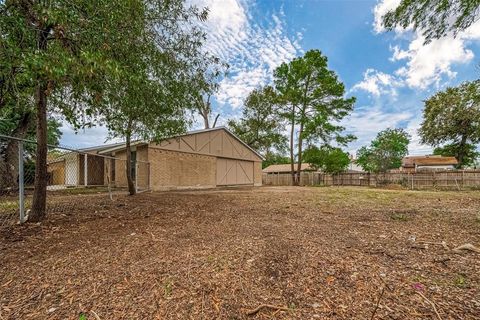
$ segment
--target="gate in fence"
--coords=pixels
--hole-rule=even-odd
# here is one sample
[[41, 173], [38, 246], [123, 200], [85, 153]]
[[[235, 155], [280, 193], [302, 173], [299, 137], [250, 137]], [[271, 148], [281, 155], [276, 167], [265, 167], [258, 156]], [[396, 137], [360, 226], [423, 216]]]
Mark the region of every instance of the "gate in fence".
[[[113, 195], [126, 191], [127, 186], [126, 171], [127, 163], [125, 158], [100, 153], [110, 147], [108, 145], [96, 148], [74, 149], [49, 145], [47, 160], [47, 212], [65, 212], [81, 204], [73, 198], [77, 196], [94, 195], [113, 199]], [[32, 202], [34, 187], [36, 162], [35, 157], [36, 142], [8, 136], [0, 135], [0, 227], [25, 221]], [[150, 189], [150, 166], [148, 162], [132, 158], [131, 173], [138, 193]]]

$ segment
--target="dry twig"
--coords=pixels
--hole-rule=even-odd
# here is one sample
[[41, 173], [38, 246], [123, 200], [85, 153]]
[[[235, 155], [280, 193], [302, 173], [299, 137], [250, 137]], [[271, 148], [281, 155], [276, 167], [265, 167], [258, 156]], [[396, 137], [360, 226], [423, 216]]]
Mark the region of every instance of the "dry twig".
[[257, 308], [247, 311], [246, 314], [247, 315], [249, 316], [257, 314], [260, 310], [264, 308], [271, 309], [278, 311], [278, 310], [285, 311], [289, 311], [289, 308], [281, 306], [278, 306], [266, 304], [261, 304], [263, 305], [259, 305]]
[[380, 302], [384, 294], [386, 286], [383, 286], [382, 290], [378, 299], [377, 303], [370, 319], [371, 320], [373, 320], [377, 311], [379, 307]]
[[439, 313], [438, 312], [436, 307], [435, 304], [424, 295], [420, 292], [416, 291], [416, 294], [420, 295], [420, 296], [432, 306], [435, 313], [438, 319], [438, 320], [442, 320], [442, 319]]
[[90, 312], [92, 313], [96, 320], [101, 320], [99, 316], [98, 317], [98, 313], [97, 315], [96, 312], [92, 310]]
[[478, 253], [480, 253], [480, 249], [469, 243], [465, 244], [464, 244], [453, 249], [452, 252], [457, 253], [462, 253], [462, 250], [472, 251]]

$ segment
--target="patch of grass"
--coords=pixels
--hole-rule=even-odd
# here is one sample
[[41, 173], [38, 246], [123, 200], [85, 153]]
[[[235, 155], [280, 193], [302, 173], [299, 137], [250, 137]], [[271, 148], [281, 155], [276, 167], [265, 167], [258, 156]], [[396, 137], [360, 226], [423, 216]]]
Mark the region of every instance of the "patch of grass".
[[463, 274], [457, 274], [457, 275], [454, 280], [454, 284], [455, 286], [460, 288], [464, 288], [468, 287], [468, 282], [466, 276]]
[[18, 200], [6, 200], [8, 201], [4, 201], [0, 202], [0, 212], [5, 211], [9, 211], [18, 210], [19, 208], [19, 204]]
[[173, 281], [171, 280], [167, 280], [164, 284], [164, 296], [165, 298], [169, 298], [171, 295], [173, 291]]
[[404, 222], [409, 220], [410, 219], [408, 215], [404, 213], [400, 213], [396, 212], [397, 213], [392, 213], [390, 216], [391, 219], [396, 221], [400, 221]]

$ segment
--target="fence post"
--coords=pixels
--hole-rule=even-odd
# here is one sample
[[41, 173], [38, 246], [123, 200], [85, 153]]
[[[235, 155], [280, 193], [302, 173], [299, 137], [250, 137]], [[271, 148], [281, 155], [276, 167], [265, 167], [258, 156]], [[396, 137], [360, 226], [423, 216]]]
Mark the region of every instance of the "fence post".
[[87, 187], [88, 183], [88, 155], [86, 152], [84, 155], [84, 186]]
[[19, 215], [20, 223], [24, 223], [25, 221], [25, 197], [24, 188], [24, 163], [23, 158], [24, 154], [23, 149], [23, 141], [18, 141], [18, 156], [19, 166], [18, 170], [19, 178], [18, 184], [19, 188]]

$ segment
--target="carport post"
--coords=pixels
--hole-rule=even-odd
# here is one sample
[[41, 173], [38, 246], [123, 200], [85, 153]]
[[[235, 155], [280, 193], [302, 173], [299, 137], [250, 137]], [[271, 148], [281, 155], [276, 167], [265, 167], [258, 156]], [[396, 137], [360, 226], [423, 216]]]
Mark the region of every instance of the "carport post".
[[24, 189], [24, 168], [23, 153], [24, 155], [23, 148], [23, 141], [19, 141], [18, 144], [18, 159], [19, 163], [18, 172], [19, 178], [18, 176], [19, 182], [18, 180], [19, 192], [19, 215], [20, 223], [26, 222], [25, 221], [25, 205], [24, 196], [25, 198]]
[[88, 183], [88, 162], [87, 164], [88, 159], [88, 155], [86, 152], [84, 155], [84, 186], [87, 187]]

